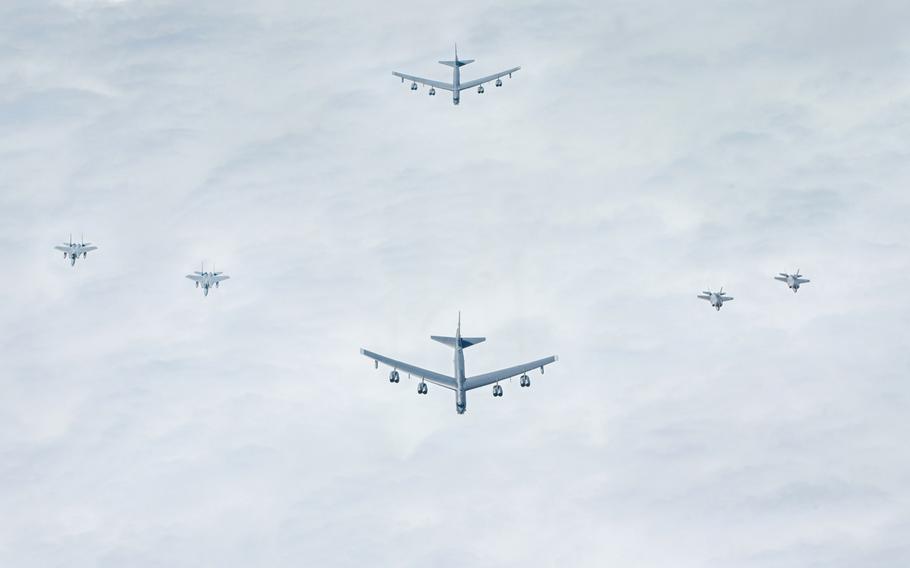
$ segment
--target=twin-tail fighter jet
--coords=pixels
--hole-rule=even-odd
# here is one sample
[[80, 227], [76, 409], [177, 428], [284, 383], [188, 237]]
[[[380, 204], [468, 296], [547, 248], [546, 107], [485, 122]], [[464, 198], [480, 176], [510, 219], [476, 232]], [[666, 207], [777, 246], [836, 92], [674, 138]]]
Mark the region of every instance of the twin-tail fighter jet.
[[69, 241], [54, 247], [56, 249], [63, 252], [64, 259], [69, 258], [70, 260], [71, 266], [74, 266], [76, 261], [79, 257], [87, 258], [88, 252], [95, 250], [97, 250], [98, 246], [93, 246], [92, 243], [84, 241], [84, 237], [78, 243], [72, 241], [72, 235], [70, 235]]
[[194, 281], [196, 288], [202, 287], [204, 295], [205, 296], [209, 295], [209, 290], [213, 287], [218, 288], [220, 282], [230, 278], [230, 277], [222, 272], [215, 272], [213, 268], [213, 272], [208, 272], [204, 270], [204, 263], [201, 271], [197, 271], [192, 274], [186, 276], [186, 278]]
[[558, 358], [553, 356], [493, 372], [470, 377], [466, 376], [463, 352], [465, 348], [485, 341], [485, 337], [462, 337], [460, 326], [460, 312], [455, 337], [431, 336], [433, 340], [448, 346], [454, 349], [454, 377], [427, 370], [362, 349], [361, 354], [373, 360], [377, 369], [380, 362], [392, 368], [388, 378], [391, 383], [398, 383], [400, 379], [399, 371], [413, 375], [421, 379], [416, 393], [425, 395], [428, 391], [427, 382], [453, 391], [455, 395], [457, 414], [463, 414], [466, 410], [466, 391], [494, 384], [493, 397], [503, 397], [503, 390], [499, 382], [520, 375], [520, 387], [530, 387], [530, 379], [527, 374], [528, 371], [539, 368], [542, 375], [545, 365], [555, 362]]
[[452, 92], [453, 104], [458, 105], [460, 101], [460, 92], [476, 87], [479, 94], [484, 94], [484, 84], [491, 82], [497, 87], [502, 87], [502, 78], [506, 76], [510, 78], [512, 73], [518, 71], [521, 67], [516, 67], [478, 79], [461, 83], [460, 68], [475, 61], [471, 59], [467, 60], [459, 60], [457, 52], [457, 45], [456, 43], [454, 60], [444, 60], [439, 63], [453, 68], [453, 83], [447, 83], [414, 76], [393, 71], [393, 75], [401, 78], [402, 84], [406, 80], [411, 81], [410, 89], [415, 92], [420, 84], [430, 87], [428, 94], [435, 97], [436, 88]]
[[722, 286], [719, 292], [703, 291], [702, 294], [698, 295], [698, 298], [709, 301], [712, 307], [714, 307], [719, 312], [724, 302], [735, 300], [733, 297], [726, 296], [723, 290]]
[[802, 277], [798, 268], [795, 274], [779, 273], [779, 276], [775, 276], [774, 279], [786, 283], [791, 290], [795, 293], [797, 293], [801, 285], [810, 282], [810, 280]]

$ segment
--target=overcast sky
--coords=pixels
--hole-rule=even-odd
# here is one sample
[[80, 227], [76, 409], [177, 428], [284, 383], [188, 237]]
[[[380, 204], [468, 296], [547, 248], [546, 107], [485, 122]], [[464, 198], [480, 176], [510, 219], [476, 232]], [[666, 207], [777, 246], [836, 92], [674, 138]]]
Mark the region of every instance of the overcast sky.
[[[0, 565], [17, 567], [486, 566], [854, 568], [910, 566], [910, 340], [910, 48], [907, 1], [662, 1], [396, 2], [5, 0], [0, 5], [0, 240], [4, 252], [0, 341]], [[415, 380], [393, 385], [357, 351], [362, 347], [450, 374], [452, 352], [427, 336], [453, 334], [460, 309], [464, 333], [489, 339], [465, 352], [470, 375], [554, 354], [561, 358], [527, 390], [508, 382], [501, 400], [488, 388], [468, 393], [468, 413], [456, 415], [452, 393], [435, 388], [418, 397]], [[431, 98], [390, 76], [396, 70], [448, 81], [454, 40], [462, 57], [478, 61], [462, 70], [465, 80], [522, 65], [502, 89], [464, 93], [458, 108], [444, 91]], [[233, 277], [206, 298], [183, 277], [203, 262]], [[53, 248], [72, 233], [101, 247], [73, 268]], [[695, 295], [722, 286], [737, 299], [718, 313]], [[798, 268], [813, 281], [795, 295], [771, 276]]]

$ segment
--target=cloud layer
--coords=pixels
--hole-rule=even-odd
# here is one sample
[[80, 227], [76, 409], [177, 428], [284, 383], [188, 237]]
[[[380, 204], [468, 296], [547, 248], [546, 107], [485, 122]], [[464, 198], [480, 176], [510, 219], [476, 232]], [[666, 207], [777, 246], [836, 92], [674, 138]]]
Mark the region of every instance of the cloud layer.
[[[7, 1], [0, 9], [0, 216], [6, 274], [0, 318], [0, 511], [0, 563], [4, 566], [351, 566], [584, 566], [903, 567], [910, 563], [910, 451], [906, 449], [910, 317], [908, 249], [910, 94], [907, 2], [645, 2], [428, 3]], [[447, 373], [452, 354], [426, 337], [453, 332], [459, 309], [466, 333], [490, 338], [466, 353], [469, 374], [552, 354], [561, 360], [528, 389], [470, 392], [467, 415], [456, 416], [452, 396], [437, 389], [418, 399], [414, 380], [392, 386], [357, 351], [361, 346]], [[459, 107], [396, 82], [393, 69], [443, 79], [455, 39], [470, 78], [522, 64], [505, 88], [465, 94]], [[233, 277], [206, 299], [182, 276], [204, 261]], [[101, 246], [73, 269], [51, 248], [73, 232]], [[737, 298], [718, 314], [694, 297], [700, 290], [723, 285]], [[770, 277], [799, 268], [813, 280], [796, 296]]]

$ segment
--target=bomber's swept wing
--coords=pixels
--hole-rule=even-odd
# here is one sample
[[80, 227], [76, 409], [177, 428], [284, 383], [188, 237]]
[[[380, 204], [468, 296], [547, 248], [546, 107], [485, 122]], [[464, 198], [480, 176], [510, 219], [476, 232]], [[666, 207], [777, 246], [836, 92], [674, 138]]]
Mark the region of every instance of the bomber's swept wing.
[[398, 361], [361, 348], [361, 353], [365, 356], [376, 361], [380, 362], [393, 368], [410, 374], [423, 379], [428, 382], [452, 390], [456, 390], [456, 384], [453, 378], [442, 374], [427, 370], [399, 361]]
[[459, 84], [461, 89], [469, 89], [476, 86], [493, 81], [502, 77], [509, 75], [514, 72], [520, 70], [520, 66], [491, 75]]
[[423, 78], [395, 72], [393, 72], [393, 75], [401, 78], [428, 86], [450, 91], [453, 91], [453, 86], [452, 84]]
[[465, 381], [465, 390], [469, 390], [485, 386], [496, 382], [502, 380], [508, 379], [534, 369], [543, 367], [558, 360], [557, 356], [551, 356], [546, 358], [516, 366], [468, 378]]

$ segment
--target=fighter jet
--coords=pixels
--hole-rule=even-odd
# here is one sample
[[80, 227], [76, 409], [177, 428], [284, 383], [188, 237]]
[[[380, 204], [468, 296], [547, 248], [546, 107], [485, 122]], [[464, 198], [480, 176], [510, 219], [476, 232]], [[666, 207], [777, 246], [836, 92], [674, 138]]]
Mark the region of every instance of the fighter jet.
[[454, 106], [460, 103], [460, 92], [476, 87], [479, 94], [484, 94], [484, 84], [491, 82], [497, 87], [502, 87], [502, 78], [506, 76], [510, 78], [512, 73], [518, 71], [521, 67], [516, 67], [478, 79], [461, 83], [460, 68], [476, 60], [459, 60], [457, 52], [457, 45], [456, 43], [454, 60], [444, 60], [439, 63], [453, 68], [453, 83], [441, 82], [396, 72], [392, 74], [401, 78], [402, 84], [406, 80], [411, 81], [410, 89], [415, 92], [418, 88], [418, 83], [430, 87], [428, 94], [435, 97], [436, 88], [452, 92]]
[[725, 295], [722, 286], [719, 292], [703, 291], [701, 295], [698, 295], [698, 298], [710, 301], [712, 307], [713, 307], [719, 312], [724, 302], [731, 301], [735, 299]]
[[220, 282], [230, 278], [222, 272], [215, 272], [214, 267], [212, 272], [204, 271], [204, 263], [202, 266], [202, 271], [197, 271], [192, 274], [186, 276], [186, 278], [194, 281], [196, 288], [202, 287], [204, 296], [207, 296], [211, 287], [218, 288]]
[[454, 349], [454, 377], [423, 369], [403, 362], [388, 358], [362, 348], [360, 353], [373, 360], [377, 369], [380, 362], [392, 368], [388, 378], [391, 383], [398, 383], [400, 379], [399, 370], [422, 379], [417, 387], [417, 393], [425, 395], [428, 391], [427, 382], [455, 392], [457, 414], [463, 414], [466, 410], [466, 391], [493, 384], [493, 397], [503, 397], [503, 390], [499, 382], [520, 375], [520, 387], [530, 387], [530, 379], [527, 374], [528, 371], [539, 368], [542, 375], [545, 365], [555, 362], [558, 358], [553, 356], [493, 372], [467, 377], [465, 371], [463, 349], [485, 341], [485, 337], [462, 337], [460, 326], [460, 312], [455, 337], [431, 336], [431, 339]]
[[802, 277], [798, 268], [795, 274], [779, 273], [779, 276], [775, 276], [774, 279], [785, 282], [794, 293], [798, 292], [801, 285], [810, 282], [810, 280]]
[[53, 248], [63, 252], [64, 259], [69, 258], [72, 266], [74, 266], [77, 258], [81, 257], [86, 258], [88, 252], [99, 249], [90, 242], [84, 242], [84, 237], [78, 243], [74, 243], [72, 239], [72, 235], [70, 235], [69, 241], [62, 244], [62, 246], [56, 246]]

